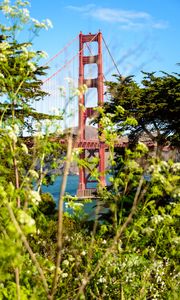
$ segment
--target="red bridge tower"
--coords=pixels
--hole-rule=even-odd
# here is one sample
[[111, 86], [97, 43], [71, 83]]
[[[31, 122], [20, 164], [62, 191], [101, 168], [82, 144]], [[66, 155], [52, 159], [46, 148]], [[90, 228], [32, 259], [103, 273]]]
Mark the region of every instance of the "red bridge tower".
[[[100, 32], [97, 34], [93, 34], [83, 35], [81, 32], [79, 35], [79, 87], [86, 83], [88, 88], [97, 88], [97, 106], [102, 106], [104, 102], [103, 79], [102, 53], [102, 33]], [[105, 143], [100, 140], [94, 144], [92, 141], [86, 139], [85, 128], [86, 123], [86, 119], [92, 117], [94, 113], [94, 107], [86, 107], [85, 95], [84, 94], [79, 97], [79, 145], [82, 145], [82, 149], [81, 158], [83, 159], [87, 157], [96, 156], [98, 152], [99, 162], [99, 169], [100, 175], [99, 179], [102, 186], [105, 186]], [[79, 183], [78, 187], [77, 196], [82, 198], [91, 196], [94, 189], [90, 188], [89, 184], [95, 181], [90, 179], [90, 175], [84, 167], [80, 167], [79, 170]], [[93, 64], [97, 64], [98, 75], [97, 78], [89, 79], [84, 77], [84, 66], [87, 64]], [[89, 44], [93, 42], [97, 42], [98, 46], [98, 52], [96, 55], [84, 56], [84, 44], [87, 43]]]

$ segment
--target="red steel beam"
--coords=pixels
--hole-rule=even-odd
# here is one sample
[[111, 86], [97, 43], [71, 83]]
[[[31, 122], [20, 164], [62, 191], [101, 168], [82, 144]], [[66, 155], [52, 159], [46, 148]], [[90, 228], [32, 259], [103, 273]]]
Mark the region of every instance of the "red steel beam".
[[[102, 49], [102, 33], [100, 32], [97, 34], [93, 34], [83, 35], [81, 32], [79, 35], [79, 87], [84, 84], [86, 84], [88, 88], [96, 88], [98, 97], [97, 102], [97, 106], [102, 106], [104, 103], [103, 77], [103, 72]], [[79, 140], [75, 143], [78, 148], [82, 148], [82, 151], [79, 157], [83, 159], [86, 157], [86, 151], [95, 149], [99, 156], [99, 169], [100, 175], [99, 179], [102, 186], [105, 186], [105, 153], [106, 147], [105, 143], [99, 140], [93, 141], [87, 140], [85, 136], [86, 119], [92, 117], [94, 113], [93, 106], [89, 108], [85, 106], [85, 96], [80, 94], [79, 99]], [[79, 181], [78, 190], [77, 194], [81, 195], [86, 193], [87, 186], [89, 182], [89, 177], [86, 173], [85, 168], [81, 167], [79, 169]], [[98, 74], [97, 78], [84, 78], [84, 66], [87, 64], [91, 64], [93, 63], [97, 63]], [[98, 52], [96, 55], [84, 56], [84, 43], [90, 43], [93, 42], [98, 42]], [[91, 153], [91, 156], [96, 155]]]

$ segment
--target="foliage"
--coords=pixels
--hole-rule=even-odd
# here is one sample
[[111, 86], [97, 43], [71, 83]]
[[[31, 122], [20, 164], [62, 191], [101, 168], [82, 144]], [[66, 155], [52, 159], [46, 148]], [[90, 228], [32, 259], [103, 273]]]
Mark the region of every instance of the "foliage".
[[[126, 134], [128, 134], [129, 138], [132, 143], [137, 142], [145, 133], [149, 139], [161, 146], [169, 144], [179, 146], [179, 121], [180, 107], [179, 103], [180, 89], [180, 83], [179, 74], [168, 74], [163, 71], [161, 76], [159, 76], [154, 73], [147, 73], [143, 72], [144, 77], [143, 78], [140, 85], [136, 83], [132, 75], [125, 78], [121, 76], [115, 76], [117, 80], [116, 82], [106, 82], [107, 88], [107, 92], [109, 95], [110, 101], [105, 106], [105, 113], [112, 113], [112, 120], [116, 125], [119, 131], [125, 130]], [[130, 118], [136, 118], [136, 124], [129, 122]], [[123, 107], [123, 111], [122, 111], [121, 107]]]
[[[45, 270], [42, 271], [41, 264], [44, 269], [47, 263], [40, 253], [35, 256], [30, 246], [30, 237], [37, 232], [39, 224], [45, 229], [46, 218], [43, 213], [46, 206], [38, 208], [41, 198], [40, 192], [45, 176], [49, 170], [57, 166], [49, 155], [60, 150], [58, 143], [50, 143], [49, 139], [52, 132], [51, 125], [56, 131], [55, 120], [49, 124], [43, 124], [43, 133], [40, 128], [37, 128], [33, 141], [33, 148], [28, 148], [24, 141], [20, 136], [23, 124], [27, 127], [28, 123], [23, 119], [31, 116], [38, 117], [31, 107], [30, 101], [42, 98], [45, 94], [41, 89], [42, 81], [37, 78], [45, 74], [44, 68], [38, 66], [40, 58], [44, 56], [43, 52], [37, 51], [33, 51], [29, 42], [19, 43], [16, 39], [17, 32], [30, 23], [31, 31], [36, 35], [41, 27], [48, 26], [47, 22], [39, 23], [35, 20], [30, 18], [28, 10], [24, 7], [28, 6], [28, 2], [22, 1], [15, 1], [14, 5], [10, 5], [10, 1], [5, 0], [1, 3], [0, 8], [11, 25], [10, 27], [0, 24], [2, 34], [0, 42], [0, 66], [1, 70], [0, 77], [1, 88], [0, 93], [2, 102], [1, 107], [0, 138], [0, 157], [1, 161], [0, 176], [0, 203], [1, 207], [0, 218], [0, 233], [1, 237], [0, 256], [0, 279], [1, 286], [0, 291], [0, 299], [23, 299], [45, 297], [44, 288], [47, 294], [48, 286], [47, 281], [44, 275]], [[52, 207], [52, 199], [51, 202], [51, 212], [53, 212]], [[49, 213], [47, 207], [46, 212]]]
[[[46, 57], [46, 53], [42, 51], [35, 51], [33, 50], [31, 41], [25, 42], [18, 41], [18, 35], [25, 27], [27, 31], [32, 31], [36, 36], [41, 28], [47, 28], [52, 25], [48, 19], [41, 23], [30, 17], [29, 12], [26, 7], [29, 2], [16, 1], [14, 5], [9, 6], [9, 1], [3, 1], [0, 7], [2, 13], [6, 17], [6, 21], [5, 25], [1, 24], [0, 27], [0, 92], [1, 99], [0, 106], [0, 115], [10, 123], [12, 118], [16, 117], [16, 121], [22, 126], [22, 129], [26, 128], [27, 131], [32, 131], [33, 127], [32, 126], [33, 120], [47, 119], [51, 118], [50, 115], [37, 113], [32, 106], [33, 101], [38, 101], [48, 94], [42, 90], [43, 81], [39, 78], [45, 75], [47, 67], [39, 66], [39, 63], [42, 58]], [[9, 20], [9, 26], [7, 26], [7, 20]]]
[[119, 167], [116, 164], [109, 169], [110, 175], [109, 179], [110, 183], [106, 188], [100, 191], [99, 196], [101, 199], [101, 207], [109, 207], [109, 213], [102, 214], [102, 218], [108, 221], [114, 222], [115, 227], [122, 222], [122, 217], [127, 215], [131, 209], [134, 197], [141, 178], [145, 179], [144, 180], [142, 192], [140, 200], [143, 204], [149, 201], [154, 201], [157, 207], [166, 205], [179, 199], [180, 171], [180, 163], [174, 163], [171, 159], [167, 162], [156, 158], [146, 158], [146, 165], [143, 164], [144, 159], [144, 155], [148, 152], [148, 148], [143, 143], [139, 143], [134, 151], [126, 148], [122, 156], [116, 157], [116, 161]]
[[[107, 225], [100, 225], [95, 237], [87, 228], [79, 228], [76, 224], [65, 218], [65, 230], [63, 238], [63, 250], [61, 267], [59, 271], [60, 278], [55, 299], [76, 299], [79, 288], [86, 279], [90, 276], [86, 289], [79, 296], [80, 299], [102, 299], [103, 296], [106, 299], [179, 299], [178, 283], [179, 279], [179, 269], [178, 264], [179, 258], [178, 251], [179, 239], [178, 235], [179, 211], [179, 203], [173, 203], [157, 209], [153, 201], [139, 207], [137, 215], [119, 240], [114, 245], [113, 251], [110, 251], [113, 241]], [[53, 254], [55, 241], [48, 230], [48, 236], [41, 232], [38, 236], [39, 245], [35, 247], [42, 247], [37, 251], [45, 251], [43, 257], [49, 253]], [[100, 260], [103, 261], [98, 270], [94, 272]], [[106, 259], [102, 260], [106, 252], [107, 254]], [[50, 240], [46, 239], [50, 236]], [[50, 222], [49, 226], [52, 228]], [[49, 247], [51, 244], [51, 251]]]

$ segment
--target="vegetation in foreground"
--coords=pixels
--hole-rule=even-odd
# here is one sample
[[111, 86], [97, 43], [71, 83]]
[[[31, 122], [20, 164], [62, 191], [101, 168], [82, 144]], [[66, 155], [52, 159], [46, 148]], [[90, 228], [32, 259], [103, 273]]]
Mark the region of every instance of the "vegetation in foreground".
[[[41, 193], [41, 185], [47, 183], [48, 170], [56, 167], [54, 153], [61, 152], [57, 145], [49, 142], [49, 135], [56, 132], [56, 119], [39, 123], [34, 133], [32, 148], [28, 148], [20, 137], [22, 125], [27, 127], [32, 117], [31, 100], [42, 97], [40, 76], [38, 64], [40, 52], [34, 52], [28, 42], [18, 43], [16, 35], [24, 26], [30, 28], [31, 33], [37, 34], [40, 28], [46, 28], [49, 22], [39, 22], [31, 18], [27, 9], [27, 2], [17, 0], [14, 5], [10, 5], [8, 0], [3, 0], [0, 5], [1, 12], [11, 21], [9, 26], [1, 24], [0, 59], [0, 94], [7, 103], [2, 102], [1, 111], [0, 142], [0, 237], [0, 299], [123, 299], [180, 299], [180, 292], [178, 287], [180, 270], [178, 264], [179, 260], [180, 174], [180, 164], [172, 159], [166, 162], [161, 160], [160, 151], [153, 158], [144, 143], [137, 143], [133, 149], [128, 148], [122, 153], [116, 153], [112, 142], [128, 128], [132, 129], [134, 135], [142, 121], [141, 117], [128, 112], [126, 100], [131, 96], [126, 93], [133, 90], [132, 81], [125, 86], [120, 81], [117, 91], [122, 91], [128, 97], [117, 95], [110, 89], [112, 101], [108, 110], [99, 109], [101, 127], [105, 138], [110, 145], [111, 181], [111, 187], [103, 190], [99, 187], [100, 202], [96, 205], [96, 216], [93, 222], [88, 222], [81, 206], [73, 203], [74, 215], [63, 214], [64, 188], [71, 158], [77, 159], [79, 164], [93, 167], [92, 163], [79, 160], [77, 152], [73, 151], [71, 135], [69, 136], [67, 153], [65, 161], [65, 172], [57, 211], [51, 195]], [[178, 128], [174, 126], [178, 121], [174, 114], [179, 107], [179, 79], [168, 75], [161, 78], [152, 78], [153, 82], [168, 83], [168, 92], [174, 100], [172, 115], [167, 122], [163, 121], [157, 109], [155, 124], [152, 117], [149, 124], [163, 125], [159, 130], [163, 138], [157, 141], [178, 142]], [[101, 206], [108, 206], [110, 212], [100, 221]], [[171, 130], [171, 120], [175, 120], [169, 139], [165, 129]], [[177, 84], [172, 90], [169, 84], [170, 79]], [[95, 166], [92, 170], [92, 176], [99, 176]], [[150, 102], [152, 106], [158, 98], [154, 97]], [[121, 120], [118, 127], [113, 124]], [[139, 107], [142, 102], [136, 98]], [[22, 117], [23, 111], [26, 118]], [[136, 85], [134, 93], [138, 89]], [[148, 88], [144, 92], [148, 93]]]

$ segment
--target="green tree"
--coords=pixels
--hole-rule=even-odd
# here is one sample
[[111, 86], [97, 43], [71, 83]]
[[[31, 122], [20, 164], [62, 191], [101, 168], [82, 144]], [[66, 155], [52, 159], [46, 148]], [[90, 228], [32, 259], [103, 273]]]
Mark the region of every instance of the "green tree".
[[[45, 51], [34, 51], [32, 45], [31, 40], [26, 42], [21, 42], [17, 39], [18, 35], [24, 28], [35, 35], [37, 35], [40, 29], [43, 28], [47, 29], [51, 24], [49, 20], [47, 20], [40, 22], [30, 17], [29, 12], [26, 7], [29, 2], [17, 1], [13, 5], [9, 6], [9, 1], [3, 1], [0, 7], [0, 12], [6, 17], [5, 25], [1, 24], [0, 27], [0, 94], [1, 98], [0, 105], [0, 114], [5, 119], [11, 122], [11, 119], [16, 118], [17, 121], [28, 130], [32, 131], [32, 126], [33, 120], [51, 119], [52, 117], [46, 114], [37, 113], [32, 106], [32, 102], [44, 99], [42, 98], [48, 94], [42, 90], [43, 82], [41, 78], [46, 74], [47, 67], [39, 65], [42, 58], [46, 57]], [[10, 24], [8, 25], [8, 19]]]
[[[140, 85], [136, 83], [132, 76], [125, 78], [121, 76], [116, 76], [117, 81], [113, 82], [107, 82], [107, 92], [110, 100], [105, 104], [104, 109], [99, 110], [99, 119], [101, 132], [110, 146], [110, 180], [110, 184], [104, 192], [100, 195], [103, 201], [102, 205], [109, 208], [109, 214], [106, 214], [107, 219], [115, 222], [115, 224], [119, 222], [123, 215], [127, 215], [131, 208], [135, 193], [141, 176], [144, 176], [147, 181], [148, 191], [141, 199], [145, 202], [151, 199], [158, 205], [165, 205], [174, 198], [172, 192], [179, 183], [174, 177], [172, 173], [169, 176], [167, 169], [164, 174], [159, 175], [158, 168], [161, 170], [163, 163], [160, 159], [161, 157], [161, 148], [166, 145], [177, 146], [177, 152], [180, 139], [179, 125], [180, 101], [180, 85], [179, 74], [170, 75], [165, 73], [161, 76], [157, 76], [153, 73], [144, 73], [144, 77]], [[116, 139], [121, 139], [123, 134], [129, 138], [129, 143], [128, 147], [116, 148], [116, 142], [114, 142], [114, 152], [112, 156], [113, 134]], [[156, 158], [152, 158], [152, 154], [145, 145], [141, 142], [142, 140], [155, 145], [157, 144]], [[152, 198], [147, 196], [149, 192], [152, 196]], [[109, 136], [106, 135], [109, 129]], [[152, 173], [151, 168], [155, 170]], [[168, 177], [168, 183], [165, 181]]]
[[[129, 138], [130, 143], [135, 144], [144, 134], [153, 142], [157, 142], [158, 146], [170, 145], [180, 146], [180, 134], [179, 129], [180, 125], [180, 121], [179, 117], [180, 113], [180, 80], [179, 78], [180, 74], [168, 74], [163, 71], [161, 76], [157, 75], [154, 73], [147, 73], [143, 72], [143, 78], [140, 85], [135, 81], [133, 76], [129, 76], [125, 78], [121, 76], [115, 76], [118, 81], [112, 82], [106, 82], [108, 95], [110, 101], [105, 104], [105, 113], [111, 113], [118, 112], [112, 116], [112, 120], [119, 132], [125, 131]], [[127, 122], [127, 119], [135, 118], [138, 124]], [[118, 110], [118, 107], [123, 107], [123, 114], [121, 109]]]

